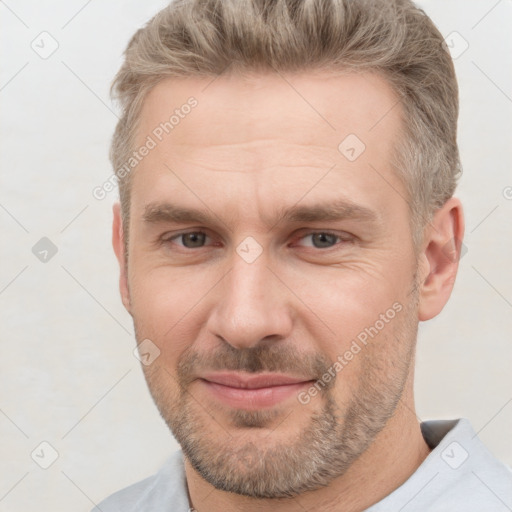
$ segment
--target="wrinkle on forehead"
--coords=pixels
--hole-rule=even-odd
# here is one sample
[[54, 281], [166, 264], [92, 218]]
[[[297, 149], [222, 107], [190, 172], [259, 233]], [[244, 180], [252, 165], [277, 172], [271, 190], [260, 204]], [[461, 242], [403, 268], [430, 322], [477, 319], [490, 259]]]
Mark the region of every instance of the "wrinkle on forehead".
[[187, 101], [192, 95], [197, 101], [197, 106], [173, 129], [168, 138], [175, 144], [192, 144], [200, 146], [245, 142], [250, 144], [254, 140], [273, 140], [278, 138], [305, 145], [335, 146], [349, 133], [357, 133], [373, 144], [382, 136], [390, 135], [390, 129], [400, 117], [396, 95], [388, 82], [377, 73], [347, 73], [340, 75], [306, 72], [290, 75], [264, 74], [249, 82], [239, 76], [219, 76], [204, 90], [210, 79], [166, 79], [159, 83], [148, 95], [143, 105], [140, 132], [140, 139]]
[[203, 171], [240, 173], [254, 171], [272, 170], [277, 167], [295, 169], [328, 169], [337, 163], [340, 164], [340, 155], [337, 148], [328, 147], [317, 145], [304, 145], [293, 143], [280, 139], [260, 139], [232, 144], [210, 144], [202, 146], [191, 144], [173, 144], [172, 151], [169, 152], [169, 166], [172, 167], [174, 162], [181, 167]]

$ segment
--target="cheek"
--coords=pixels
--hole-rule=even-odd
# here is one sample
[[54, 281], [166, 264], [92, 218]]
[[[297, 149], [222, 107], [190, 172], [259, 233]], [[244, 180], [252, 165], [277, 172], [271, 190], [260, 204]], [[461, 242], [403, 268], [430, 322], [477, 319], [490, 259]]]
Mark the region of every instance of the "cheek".
[[190, 346], [197, 337], [197, 333], [201, 324], [198, 314], [200, 312], [201, 302], [211, 287], [204, 278], [200, 278], [198, 273], [166, 268], [142, 270], [139, 268], [130, 274], [130, 293], [132, 310], [138, 342], [147, 338], [157, 345], [164, 359], [177, 360], [180, 354]]
[[[353, 336], [346, 340], [331, 353], [332, 359], [335, 363], [336, 382], [334, 393], [337, 403], [347, 406], [353, 400], [354, 396], [363, 397], [361, 390], [366, 389], [365, 396], [385, 397], [404, 376], [404, 366], [409, 359], [410, 350], [415, 341], [415, 333], [412, 327], [408, 311], [401, 303], [395, 302], [391, 307], [386, 309], [362, 328]], [[404, 364], [396, 364], [403, 361]]]
[[318, 337], [319, 329], [325, 329], [328, 339], [332, 341], [329, 352], [344, 350], [346, 345], [361, 332], [379, 320], [380, 316], [390, 309], [390, 316], [393, 315], [393, 305], [397, 303], [403, 306], [411, 285], [410, 276], [403, 271], [397, 272], [396, 268], [388, 269], [368, 264], [364, 266], [359, 264], [357, 269], [345, 267], [341, 269], [311, 268], [307, 276], [299, 272], [289, 273], [286, 279], [287, 283], [294, 283], [290, 287], [303, 304], [296, 303], [303, 313], [302, 320], [307, 321], [309, 330]]
[[135, 313], [158, 322], [164, 322], [169, 326], [182, 317], [204, 297], [210, 287], [204, 273], [198, 269], [155, 266], [142, 262], [138, 266], [136, 258], [129, 273], [130, 293], [132, 303]]
[[327, 381], [332, 380], [334, 373], [336, 381], [334, 393], [339, 404], [347, 403], [359, 386], [365, 370], [370, 365], [376, 379], [385, 379], [388, 372], [392, 374], [393, 359], [397, 357], [401, 349], [395, 341], [395, 335], [402, 332], [406, 321], [406, 306], [411, 285], [410, 278], [403, 269], [399, 272], [395, 269], [394, 274], [369, 265], [364, 270], [356, 272], [345, 269], [334, 272], [319, 272], [310, 274], [307, 279], [297, 280], [296, 293], [310, 309], [302, 308], [301, 322], [305, 323], [305, 330], [314, 345], [314, 350], [324, 353], [332, 363], [323, 380]]

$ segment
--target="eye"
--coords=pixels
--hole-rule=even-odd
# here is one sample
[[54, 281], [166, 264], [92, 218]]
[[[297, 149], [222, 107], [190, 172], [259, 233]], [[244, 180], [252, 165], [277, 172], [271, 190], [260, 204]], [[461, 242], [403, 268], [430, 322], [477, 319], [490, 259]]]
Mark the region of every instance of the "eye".
[[[208, 237], [205, 232], [197, 231], [192, 232], [180, 233], [171, 237], [164, 239], [163, 242], [172, 243], [184, 247], [188, 249], [201, 248], [204, 244]], [[181, 241], [181, 243], [177, 243], [176, 240]]]
[[344, 242], [350, 242], [351, 238], [347, 235], [343, 236], [328, 232], [314, 232], [306, 235], [300, 238], [300, 240], [310, 239], [312, 244], [304, 244], [308, 247], [313, 247], [317, 249], [328, 249], [336, 245], [338, 245]]
[[[298, 240], [297, 245], [323, 250], [329, 249], [339, 245], [353, 241], [353, 237], [346, 233], [342, 235], [324, 231], [319, 232], [312, 232], [302, 236]], [[207, 246], [207, 240], [211, 240], [209, 236], [203, 231], [180, 232], [171, 236], [166, 236], [162, 237], [162, 243], [176, 245], [188, 249], [199, 249]], [[309, 239], [311, 243], [303, 243]]]

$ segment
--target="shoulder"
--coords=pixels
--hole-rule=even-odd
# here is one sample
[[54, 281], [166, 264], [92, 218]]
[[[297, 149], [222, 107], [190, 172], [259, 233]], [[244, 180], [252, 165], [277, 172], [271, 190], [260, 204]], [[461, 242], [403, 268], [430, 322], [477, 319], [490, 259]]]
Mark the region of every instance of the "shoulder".
[[189, 508], [182, 452], [178, 449], [166, 462], [156, 474], [112, 494], [96, 506], [91, 512], [140, 512], [144, 511], [163, 512], [170, 510], [174, 512], [188, 512]]
[[512, 470], [492, 454], [480, 439], [467, 418], [461, 418], [453, 423], [453, 427], [445, 435], [442, 427], [452, 422], [426, 422], [425, 427], [435, 434], [436, 431], [440, 432], [442, 437], [431, 454], [430, 466], [437, 472], [437, 482], [433, 481], [431, 500], [432, 504], [442, 504], [445, 508], [450, 505], [454, 511], [463, 505], [465, 511], [481, 510], [492, 511], [512, 506]]
[[438, 512], [453, 512], [457, 511], [472, 512], [495, 512], [508, 509], [512, 510], [512, 470], [493, 455], [481, 441], [466, 418], [455, 420], [441, 420], [422, 422], [421, 427], [425, 440], [432, 450], [428, 456], [413, 475], [401, 486], [380, 502], [368, 509], [374, 512], [400, 509], [409, 510], [426, 510]]
[[92, 512], [112, 512], [131, 511], [137, 502], [139, 502], [143, 497], [156, 491], [156, 486], [157, 474], [154, 475], [127, 487], [112, 494], [95, 507]]

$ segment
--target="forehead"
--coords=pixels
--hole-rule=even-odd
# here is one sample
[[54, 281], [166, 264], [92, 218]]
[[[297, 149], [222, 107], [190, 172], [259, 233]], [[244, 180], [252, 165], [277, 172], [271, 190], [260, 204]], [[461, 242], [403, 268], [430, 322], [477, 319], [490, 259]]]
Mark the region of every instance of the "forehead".
[[[365, 144], [378, 145], [388, 141], [395, 132], [399, 122], [400, 110], [397, 97], [388, 82], [376, 72], [337, 72], [315, 71], [287, 74], [272, 71], [259, 74], [242, 75], [234, 74], [219, 77], [167, 79], [156, 85], [146, 97], [141, 114], [139, 140], [151, 132], [162, 122], [168, 121], [173, 112], [181, 110], [192, 97], [198, 102], [184, 124], [180, 116], [179, 124], [187, 126], [173, 126], [169, 139], [177, 145], [230, 145], [264, 141], [268, 143], [279, 138], [289, 143], [314, 146], [319, 145], [336, 149], [345, 136], [351, 133], [357, 135]], [[192, 124], [193, 130], [186, 129]]]
[[[138, 144], [142, 146], [149, 136], [156, 144], [137, 166], [132, 183], [132, 207], [141, 214], [150, 202], [182, 200], [185, 195], [196, 204], [201, 197], [216, 208], [221, 208], [226, 199], [255, 206], [244, 210], [248, 218], [273, 217], [273, 210], [295, 203], [307, 190], [311, 199], [327, 194], [334, 198], [340, 195], [362, 205], [369, 199], [379, 203], [378, 207], [385, 208], [386, 196], [395, 195], [398, 184], [390, 165], [395, 142], [399, 136], [401, 109], [393, 90], [384, 78], [374, 73], [306, 73], [284, 74], [271, 72], [252, 76], [231, 75], [203, 78], [167, 79], [159, 83], [147, 96], [142, 109], [138, 133]], [[387, 191], [385, 181], [394, 183]], [[241, 213], [233, 210], [233, 217]]]

